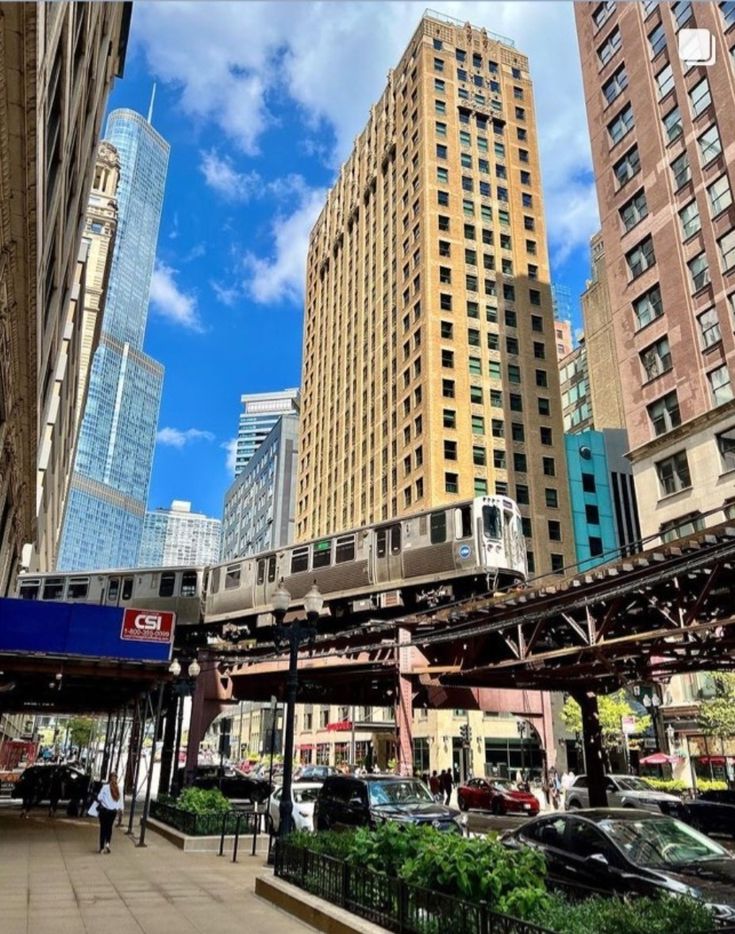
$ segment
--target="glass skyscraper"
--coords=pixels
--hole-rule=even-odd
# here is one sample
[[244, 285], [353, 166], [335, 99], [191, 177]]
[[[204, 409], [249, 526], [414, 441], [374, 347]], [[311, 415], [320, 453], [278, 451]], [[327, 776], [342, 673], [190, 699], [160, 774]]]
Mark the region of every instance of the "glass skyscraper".
[[118, 227], [105, 302], [100, 343], [95, 352], [66, 511], [57, 565], [60, 570], [83, 570], [136, 566], [147, 500], [162, 388], [163, 366], [142, 352], [170, 146], [145, 118], [131, 110], [119, 108], [109, 115], [105, 138], [117, 148], [120, 159], [120, 182], [118, 188]]

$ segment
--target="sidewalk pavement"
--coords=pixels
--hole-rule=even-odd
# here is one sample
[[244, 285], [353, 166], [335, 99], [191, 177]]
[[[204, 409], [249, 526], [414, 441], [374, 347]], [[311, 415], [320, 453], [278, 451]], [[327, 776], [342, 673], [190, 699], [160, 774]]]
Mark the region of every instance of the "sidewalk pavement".
[[3, 934], [206, 934], [241, 934], [244, 929], [276, 934], [313, 934], [314, 929], [298, 921], [254, 895], [254, 878], [264, 872], [263, 856], [251, 857], [243, 846], [234, 865], [229, 858], [205, 853], [184, 853], [148, 829], [145, 848], [139, 848], [120, 828], [113, 831], [111, 855], [97, 853], [98, 821], [88, 818], [46, 817], [46, 809], [40, 808], [27, 820], [21, 819], [16, 806], [1, 806], [0, 811], [0, 929]]

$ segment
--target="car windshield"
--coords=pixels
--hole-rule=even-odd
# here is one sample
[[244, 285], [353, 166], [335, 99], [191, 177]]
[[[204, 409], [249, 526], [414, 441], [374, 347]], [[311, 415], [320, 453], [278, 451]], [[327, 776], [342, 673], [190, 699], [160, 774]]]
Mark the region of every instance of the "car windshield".
[[654, 790], [652, 786], [643, 779], [635, 777], [616, 777], [615, 781], [622, 790], [635, 791], [650, 791]]
[[683, 866], [714, 859], [729, 858], [727, 851], [717, 843], [679, 820], [664, 817], [644, 820], [603, 820], [598, 826], [609, 835], [633, 863], [643, 867], [660, 868]]
[[402, 804], [412, 804], [433, 803], [433, 798], [424, 784], [420, 781], [408, 779], [404, 781], [377, 781], [368, 783], [369, 787], [370, 803], [375, 806]]
[[315, 801], [319, 792], [320, 788], [293, 788], [293, 798], [295, 803], [303, 803]]
[[510, 780], [493, 779], [491, 782], [492, 787], [500, 791], [510, 791], [517, 790], [517, 786], [515, 786]]

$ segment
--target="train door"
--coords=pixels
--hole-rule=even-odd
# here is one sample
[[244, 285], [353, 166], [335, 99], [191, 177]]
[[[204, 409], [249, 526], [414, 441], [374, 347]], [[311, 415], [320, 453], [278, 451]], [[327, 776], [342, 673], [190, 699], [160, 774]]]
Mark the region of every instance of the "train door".
[[276, 555], [260, 557], [255, 563], [255, 577], [254, 600], [253, 606], [257, 607], [266, 606], [269, 602], [269, 594], [276, 589], [274, 585], [276, 574]]
[[383, 583], [402, 580], [402, 546], [401, 523], [396, 523], [392, 525], [381, 527], [376, 530], [375, 553], [375, 579], [377, 583]]
[[122, 578], [121, 592], [120, 597], [120, 603], [126, 603], [132, 599], [133, 591], [133, 584], [134, 580], [132, 576]]
[[113, 577], [108, 579], [108, 586], [106, 598], [106, 603], [112, 605], [118, 605], [118, 602], [120, 590], [120, 579], [116, 577]]

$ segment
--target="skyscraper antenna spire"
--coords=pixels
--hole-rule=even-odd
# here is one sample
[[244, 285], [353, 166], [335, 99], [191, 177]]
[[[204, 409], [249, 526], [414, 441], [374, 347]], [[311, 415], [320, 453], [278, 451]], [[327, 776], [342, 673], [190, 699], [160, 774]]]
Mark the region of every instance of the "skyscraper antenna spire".
[[151, 99], [148, 112], [147, 121], [150, 125], [152, 122], [152, 116], [155, 98], [156, 90], [156, 83], [154, 82], [152, 89]]

